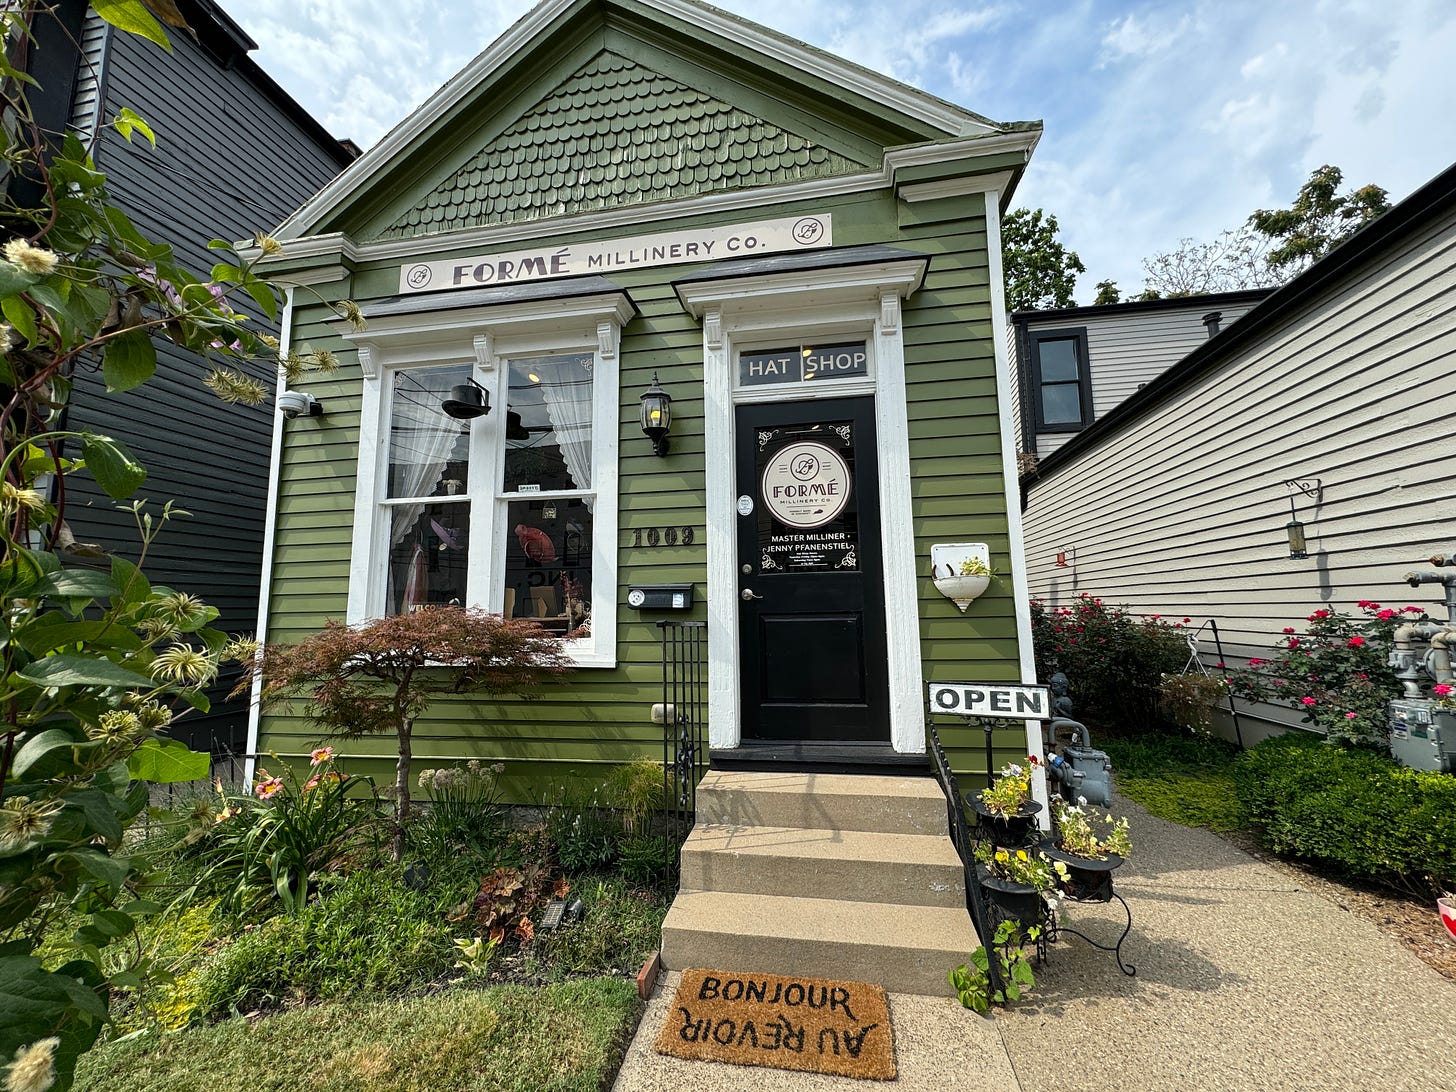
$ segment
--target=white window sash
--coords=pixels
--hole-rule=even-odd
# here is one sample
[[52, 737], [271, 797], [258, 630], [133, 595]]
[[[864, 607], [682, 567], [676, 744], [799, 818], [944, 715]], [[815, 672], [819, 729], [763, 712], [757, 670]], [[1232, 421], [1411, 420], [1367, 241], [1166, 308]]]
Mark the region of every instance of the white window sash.
[[[463, 493], [429, 502], [470, 502], [470, 552], [466, 590], [468, 603], [499, 614], [504, 604], [505, 556], [510, 529], [504, 526], [506, 506], [511, 500], [586, 497], [593, 499], [591, 636], [567, 642], [568, 655], [577, 666], [616, 667], [620, 328], [633, 312], [621, 293], [540, 304], [479, 308], [372, 319], [369, 330], [343, 333], [358, 346], [363, 379], [359, 452], [347, 619], [350, 625], [385, 615], [391, 508], [420, 498], [386, 498], [392, 382], [397, 371], [473, 361], [472, 377], [490, 393], [492, 412], [471, 423], [469, 488]], [[573, 352], [593, 354], [593, 450], [590, 489], [508, 494], [501, 492], [507, 389], [505, 359]]]

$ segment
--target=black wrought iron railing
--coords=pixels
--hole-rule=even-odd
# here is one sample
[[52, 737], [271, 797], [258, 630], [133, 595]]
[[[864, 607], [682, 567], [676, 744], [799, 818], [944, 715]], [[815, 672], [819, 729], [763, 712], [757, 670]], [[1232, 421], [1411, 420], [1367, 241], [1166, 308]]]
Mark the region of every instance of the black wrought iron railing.
[[658, 623], [662, 645], [662, 705], [664, 788], [665, 813], [670, 836], [680, 843], [692, 827], [696, 805], [696, 788], [707, 768], [708, 754], [706, 738], [707, 704], [706, 700], [707, 668], [706, 622], [697, 621], [662, 621]]
[[938, 781], [946, 798], [949, 834], [962, 864], [966, 904], [978, 936], [991, 957], [988, 961], [988, 976], [993, 994], [1004, 991], [1005, 983], [993, 951], [994, 928], [982, 895], [982, 889], [978, 878], [965, 815], [965, 807], [956, 778], [950, 766], [934, 724], [926, 723]]

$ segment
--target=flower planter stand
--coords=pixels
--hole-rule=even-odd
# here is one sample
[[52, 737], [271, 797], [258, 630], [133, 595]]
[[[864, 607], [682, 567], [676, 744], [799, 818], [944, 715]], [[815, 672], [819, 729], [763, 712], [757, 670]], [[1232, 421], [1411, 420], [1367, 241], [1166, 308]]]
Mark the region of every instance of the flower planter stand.
[[984, 865], [977, 865], [976, 874], [988, 909], [993, 931], [1002, 921], [1015, 920], [1024, 934], [1032, 926], [1041, 926], [1042, 932], [1036, 943], [1038, 962], [1044, 962], [1047, 954], [1047, 945], [1054, 926], [1054, 919], [1040, 893], [1031, 886], [992, 876]]
[[998, 846], [1006, 848], [1021, 848], [1027, 845], [1037, 830], [1036, 817], [1043, 807], [1038, 801], [1028, 801], [1013, 815], [1004, 815], [993, 812], [982, 803], [979, 792], [966, 794], [966, 802], [977, 815], [978, 833]]
[[1123, 863], [1123, 858], [1111, 853], [1106, 860], [1089, 859], [1064, 852], [1048, 839], [1038, 847], [1046, 857], [1065, 864], [1070, 875], [1063, 893], [1069, 901], [1085, 903], [1107, 903], [1115, 900], [1120, 904], [1126, 917], [1126, 923], [1116, 943], [1112, 945], [1103, 944], [1075, 929], [1059, 924], [1054, 915], [1051, 919], [1048, 931], [1053, 942], [1061, 933], [1067, 933], [1078, 937], [1099, 950], [1113, 953], [1120, 970], [1129, 977], [1136, 975], [1136, 966], [1123, 961], [1122, 947], [1131, 929], [1131, 912], [1127, 902], [1113, 889], [1113, 871]]

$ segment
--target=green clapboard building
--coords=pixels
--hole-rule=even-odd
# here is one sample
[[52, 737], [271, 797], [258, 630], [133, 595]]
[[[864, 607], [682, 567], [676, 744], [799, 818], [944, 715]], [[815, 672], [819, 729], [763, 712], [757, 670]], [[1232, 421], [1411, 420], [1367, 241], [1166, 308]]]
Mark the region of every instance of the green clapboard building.
[[[299, 386], [324, 412], [278, 420], [263, 609], [268, 642], [296, 642], [334, 618], [357, 622], [429, 603], [466, 603], [570, 632], [576, 672], [535, 699], [442, 699], [414, 728], [418, 764], [473, 758], [505, 762], [507, 795], [538, 802], [549, 784], [662, 754], [663, 620], [705, 622], [703, 702], [714, 762], [843, 760], [925, 768], [927, 688], [933, 682], [1025, 683], [1034, 679], [1016, 487], [998, 223], [1041, 132], [1038, 124], [1000, 124], [723, 12], [685, 0], [545, 0], [280, 228], [284, 254], [267, 267], [294, 288], [285, 327], [290, 346], [333, 349], [343, 367]], [[303, 717], [270, 712], [255, 720], [250, 750], [300, 756], [317, 741]], [[996, 575], [964, 613], [939, 587], [971, 557], [987, 561]], [[981, 770], [981, 732], [939, 717], [954, 765]], [[655, 382], [671, 398], [668, 434], [645, 435], [643, 405]], [[996, 735], [1005, 758], [1039, 749], [1035, 720]], [[387, 782], [392, 739], [349, 744], [355, 769], [372, 757]], [[320, 300], [357, 300], [368, 329], [347, 329]]]

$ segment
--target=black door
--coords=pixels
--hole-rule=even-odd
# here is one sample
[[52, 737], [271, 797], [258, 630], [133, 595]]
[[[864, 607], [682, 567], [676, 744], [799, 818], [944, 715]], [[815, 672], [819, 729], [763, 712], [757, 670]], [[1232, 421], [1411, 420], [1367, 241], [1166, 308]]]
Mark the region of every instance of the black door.
[[889, 741], [888, 686], [873, 399], [861, 398], [739, 406], [736, 413], [737, 536], [741, 702], [744, 738]]

